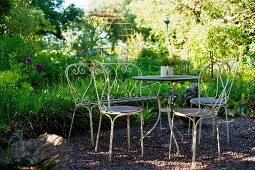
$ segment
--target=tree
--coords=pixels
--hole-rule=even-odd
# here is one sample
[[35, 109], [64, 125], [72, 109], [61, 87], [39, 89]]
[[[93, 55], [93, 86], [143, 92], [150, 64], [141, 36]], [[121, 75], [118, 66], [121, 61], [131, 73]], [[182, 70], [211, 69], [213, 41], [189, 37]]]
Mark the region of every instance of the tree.
[[3, 19], [5, 15], [9, 12], [11, 5], [10, 1], [8, 0], [2, 0], [0, 4], [0, 34], [3, 34], [5, 30], [6, 27], [4, 23], [3, 24]]
[[20, 36], [24, 38], [27, 38], [30, 34], [30, 36], [34, 36], [39, 32], [43, 30], [52, 30], [52, 27], [51, 27], [49, 22], [45, 19], [43, 11], [35, 8], [32, 5], [29, 0], [12, 0], [11, 3], [11, 7], [9, 11], [8, 15], [5, 16], [4, 21], [5, 24], [8, 30], [11, 34], [15, 34]]
[[133, 1], [131, 0], [92, 0], [91, 3], [89, 12], [96, 16], [98, 16], [108, 20], [109, 27], [110, 28], [106, 30], [108, 40], [109, 40], [111, 44], [111, 48], [113, 51], [118, 40], [126, 41], [128, 36], [125, 35], [130, 34], [132, 34], [132, 30], [136, 28], [135, 27], [133, 20], [134, 19], [133, 15], [129, 14], [128, 11], [127, 5], [131, 3]]
[[45, 16], [45, 17], [54, 27], [54, 31], [42, 31], [42, 34], [50, 33], [55, 35], [59, 38], [61, 39], [63, 38], [62, 33], [62, 31], [65, 31], [70, 23], [75, 21], [79, 21], [79, 20], [84, 14], [82, 10], [82, 9], [76, 7], [72, 4], [65, 9], [62, 6], [63, 0], [32, 0], [32, 4], [36, 7], [40, 9], [44, 12]]
[[102, 18], [94, 16], [84, 16], [83, 21], [84, 22], [76, 23], [72, 23], [72, 25], [70, 25], [70, 30], [74, 30], [66, 33], [65, 34], [66, 39], [68, 39], [73, 42], [72, 43], [72, 48], [76, 50], [78, 56], [84, 57], [88, 55], [89, 51], [93, 49], [93, 47], [98, 47], [103, 45], [103, 41], [106, 37], [102, 36], [109, 28], [109, 27], [106, 20]]
[[[160, 44], [164, 43], [167, 38], [172, 45], [175, 51], [184, 57], [184, 58], [193, 59], [195, 65], [203, 64], [210, 59], [210, 51], [213, 51], [215, 59], [237, 58], [243, 55], [255, 56], [255, 50], [251, 44], [254, 44], [254, 35], [255, 25], [254, 27], [255, 16], [254, 12], [255, 6], [254, 0], [241, 1], [225, 0], [214, 1], [208, 0], [197, 0], [193, 1], [187, 0], [182, 0], [178, 1], [172, 0], [149, 0], [145, 1], [141, 0], [135, 0], [130, 3], [129, 8], [132, 14], [136, 16], [135, 21], [139, 29], [140, 28], [152, 29], [150, 31], [151, 38]], [[166, 16], [170, 16], [170, 24], [168, 36], [167, 37], [165, 23], [163, 21]], [[184, 44], [187, 48], [187, 52], [185, 52]]]
[[1, 17], [6, 14], [9, 10], [11, 5], [9, 0], [1, 0], [0, 7], [0, 17]]

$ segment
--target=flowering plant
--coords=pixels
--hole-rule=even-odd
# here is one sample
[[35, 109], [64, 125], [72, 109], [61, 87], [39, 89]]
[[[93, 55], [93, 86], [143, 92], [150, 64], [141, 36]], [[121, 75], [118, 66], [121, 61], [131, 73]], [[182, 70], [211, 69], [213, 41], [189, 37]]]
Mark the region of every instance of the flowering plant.
[[37, 64], [39, 65], [34, 66], [34, 70], [36, 70], [40, 72], [42, 72], [44, 69], [44, 65], [40, 63], [41, 64]]
[[167, 56], [163, 56], [163, 58], [161, 60], [161, 65], [164, 66], [173, 66], [178, 65], [181, 61], [179, 56], [174, 54], [172, 56], [168, 55]]
[[27, 64], [31, 62], [32, 58], [28, 56], [24, 58], [21, 58], [21, 62], [25, 64]]

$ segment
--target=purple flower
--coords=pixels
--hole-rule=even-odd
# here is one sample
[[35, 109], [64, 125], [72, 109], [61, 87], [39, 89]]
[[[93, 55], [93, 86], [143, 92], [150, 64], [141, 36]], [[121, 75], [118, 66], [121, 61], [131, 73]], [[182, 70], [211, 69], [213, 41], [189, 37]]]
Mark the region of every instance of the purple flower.
[[34, 70], [36, 70], [40, 72], [44, 71], [44, 69], [45, 69], [43, 64], [41, 63], [39, 64], [35, 66], [34, 65]]
[[44, 70], [44, 65], [40, 63], [38, 66], [39, 70], [42, 71]]
[[31, 58], [30, 57], [26, 57], [26, 63], [30, 62], [31, 60]]

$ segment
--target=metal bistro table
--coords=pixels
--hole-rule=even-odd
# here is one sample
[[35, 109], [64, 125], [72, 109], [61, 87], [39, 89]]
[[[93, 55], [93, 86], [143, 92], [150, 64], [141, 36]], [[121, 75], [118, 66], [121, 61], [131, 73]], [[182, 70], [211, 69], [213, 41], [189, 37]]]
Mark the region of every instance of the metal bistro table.
[[[188, 81], [198, 80], [198, 76], [186, 75], [174, 75], [170, 77], [162, 77], [159, 75], [152, 75], [154, 76], [149, 75], [147, 76], [138, 76], [132, 77], [132, 79], [144, 81], [146, 83], [150, 86], [151, 90], [153, 90], [157, 96], [158, 100], [158, 102], [159, 112], [158, 117], [154, 125], [153, 126], [144, 136], [145, 137], [153, 131], [157, 125], [161, 120], [161, 109], [160, 97], [156, 89], [154, 89], [150, 82], [156, 81], [159, 82], [171, 82], [173, 83], [172, 87], [170, 91], [170, 99], [176, 87], [179, 82]], [[171, 114], [170, 116], [171, 108], [171, 100], [168, 100], [167, 109], [168, 121], [170, 128], [171, 126]]]

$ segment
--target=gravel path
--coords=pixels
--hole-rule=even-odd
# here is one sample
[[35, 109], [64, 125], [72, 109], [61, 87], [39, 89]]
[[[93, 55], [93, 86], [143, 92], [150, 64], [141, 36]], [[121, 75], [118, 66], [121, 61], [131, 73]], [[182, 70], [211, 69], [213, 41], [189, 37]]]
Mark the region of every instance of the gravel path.
[[[180, 136], [177, 135], [178, 142], [180, 149], [180, 155], [175, 155], [175, 152], [172, 152], [172, 158], [168, 160], [168, 148], [170, 132], [166, 119], [164, 117], [162, 133], [158, 127], [148, 136], [144, 140], [144, 157], [140, 158], [140, 147], [138, 143], [139, 137], [139, 126], [135, 125], [131, 125], [131, 151], [127, 153], [126, 130], [123, 126], [116, 126], [114, 135], [113, 148], [112, 163], [109, 163], [108, 158], [109, 130], [103, 130], [100, 139], [99, 151], [95, 154], [94, 148], [89, 141], [89, 133], [87, 132], [84, 136], [80, 137], [72, 138], [70, 142], [74, 150], [74, 154], [69, 168], [73, 170], [86, 169], [157, 169], [189, 169], [191, 165], [191, 136], [187, 137], [187, 127], [184, 126], [181, 120], [176, 120], [175, 125], [183, 135], [183, 142]], [[217, 148], [216, 137], [212, 135], [212, 130], [211, 121], [207, 121], [203, 122], [202, 131], [201, 144], [197, 144], [196, 164], [198, 169], [255, 169], [255, 119], [241, 118], [234, 118], [229, 120], [230, 138], [230, 142], [227, 144], [226, 129], [226, 125], [223, 119], [220, 120], [220, 131], [221, 153], [221, 158], [218, 160], [217, 153]], [[147, 132], [152, 126], [144, 126], [144, 131]]]

